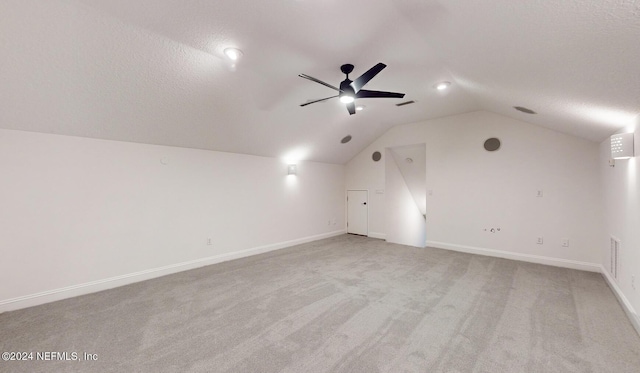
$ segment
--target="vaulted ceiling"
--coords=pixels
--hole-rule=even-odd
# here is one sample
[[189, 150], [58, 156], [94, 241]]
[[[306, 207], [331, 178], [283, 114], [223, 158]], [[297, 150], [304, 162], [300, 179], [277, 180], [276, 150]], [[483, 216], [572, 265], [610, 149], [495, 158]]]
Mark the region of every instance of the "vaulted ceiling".
[[[218, 0], [7, 0], [0, 2], [0, 128], [12, 129], [280, 157], [287, 157], [343, 164], [392, 126], [477, 110], [488, 110], [598, 142], [632, 122], [640, 111], [640, 2], [617, 0], [512, 1], [426, 0]], [[352, 80], [380, 61], [388, 65], [366, 88], [407, 93], [404, 99], [359, 99], [366, 109], [351, 116], [337, 99], [300, 107], [304, 102], [336, 94], [329, 88], [297, 77], [302, 72], [337, 86], [344, 77], [339, 68], [344, 63], [355, 64]], [[239, 47], [245, 55], [234, 67], [222, 52], [227, 47]], [[451, 81], [450, 89], [441, 93], [433, 87], [439, 81]], [[514, 105], [528, 107], [539, 114], [529, 115], [513, 110]], [[411, 99], [417, 103], [400, 107], [394, 104]], [[339, 141], [348, 134], [354, 139], [345, 145]]]

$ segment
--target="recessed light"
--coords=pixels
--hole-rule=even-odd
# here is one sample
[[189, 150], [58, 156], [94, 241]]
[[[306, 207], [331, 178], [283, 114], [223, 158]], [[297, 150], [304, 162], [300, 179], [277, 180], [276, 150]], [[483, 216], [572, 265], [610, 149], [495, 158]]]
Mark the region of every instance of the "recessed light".
[[528, 114], [537, 114], [536, 112], [532, 110], [525, 107], [517, 106], [516, 106], [513, 108], [521, 112]]
[[361, 105], [357, 106], [356, 105], [356, 110], [359, 111], [360, 111], [364, 110], [365, 106]]
[[344, 137], [341, 141], [342, 144], [345, 144], [349, 142], [350, 140], [351, 142], [352, 136], [350, 135], [348, 135]]
[[443, 81], [435, 85], [435, 88], [440, 91], [446, 90], [451, 84], [451, 83], [447, 81]]
[[234, 48], [226, 48], [225, 50], [224, 48], [224, 53], [230, 60], [235, 61], [239, 60], [243, 55], [243, 53], [240, 49]]
[[354, 97], [349, 95], [344, 95], [340, 97], [340, 100], [341, 102], [346, 104], [354, 102]]

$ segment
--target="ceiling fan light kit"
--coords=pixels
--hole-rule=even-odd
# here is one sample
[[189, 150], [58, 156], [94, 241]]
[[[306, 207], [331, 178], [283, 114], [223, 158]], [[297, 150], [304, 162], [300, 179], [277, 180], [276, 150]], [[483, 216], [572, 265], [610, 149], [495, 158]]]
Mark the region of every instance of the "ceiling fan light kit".
[[349, 74], [354, 70], [354, 65], [350, 64], [345, 64], [341, 66], [341, 71], [346, 75], [346, 79], [340, 83], [339, 88], [320, 80], [305, 74], [298, 75], [303, 78], [317, 83], [338, 91], [337, 95], [311, 101], [300, 105], [304, 106], [338, 97], [343, 104], [344, 102], [350, 115], [355, 114], [357, 109], [355, 103], [355, 99], [364, 98], [403, 98], [405, 94], [393, 92], [366, 90], [362, 89], [368, 82], [387, 66], [382, 63], [378, 63], [359, 77], [352, 81], [349, 78]]
[[340, 96], [340, 101], [343, 103], [347, 104], [351, 103], [355, 101], [355, 99], [352, 95], [348, 95], [344, 94]]

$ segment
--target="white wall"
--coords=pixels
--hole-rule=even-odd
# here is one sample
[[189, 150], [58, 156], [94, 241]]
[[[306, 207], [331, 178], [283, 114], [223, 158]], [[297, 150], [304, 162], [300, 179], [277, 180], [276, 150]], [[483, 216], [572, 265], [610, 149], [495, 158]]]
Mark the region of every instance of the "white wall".
[[[151, 277], [344, 232], [344, 166], [309, 162], [298, 163], [298, 176], [286, 176], [288, 166], [278, 159], [208, 151], [4, 130], [0, 130], [0, 251], [0, 311], [35, 304], [110, 287]], [[213, 246], [206, 245], [208, 237], [212, 237]], [[328, 220], [336, 218], [336, 224], [328, 225]]]
[[[640, 265], [640, 160], [639, 153], [640, 135], [637, 130], [640, 126], [640, 117], [638, 117], [637, 124], [620, 133], [636, 131], [634, 139], [636, 146], [636, 157], [628, 160], [615, 160], [615, 167], [609, 167], [610, 149], [610, 143], [609, 138], [600, 144], [600, 158], [599, 163], [603, 187], [604, 203], [604, 232], [600, 241], [601, 253], [601, 261], [608, 279], [618, 294], [640, 333], [640, 320], [636, 312], [640, 309]], [[620, 239], [619, 267], [618, 280], [613, 279], [609, 272], [610, 235]], [[632, 286], [632, 276], [635, 276], [635, 290]]]
[[[427, 151], [426, 160], [427, 189], [433, 193], [427, 196], [427, 243], [431, 246], [474, 252], [599, 271], [602, 222], [601, 194], [598, 171], [598, 144], [491, 113], [481, 111], [394, 127], [349, 162], [346, 169], [346, 188], [380, 190], [385, 188], [385, 161], [372, 162], [371, 153], [389, 147], [425, 142]], [[385, 195], [373, 193], [370, 202], [370, 231], [374, 236], [385, 237]], [[496, 152], [484, 151], [483, 144], [488, 137], [499, 137], [503, 146]], [[562, 238], [570, 239], [570, 247], [561, 247]], [[500, 233], [491, 233], [483, 229], [500, 228]], [[535, 243], [538, 236], [545, 238], [542, 246]], [[544, 197], [536, 197], [538, 189], [543, 190]]]

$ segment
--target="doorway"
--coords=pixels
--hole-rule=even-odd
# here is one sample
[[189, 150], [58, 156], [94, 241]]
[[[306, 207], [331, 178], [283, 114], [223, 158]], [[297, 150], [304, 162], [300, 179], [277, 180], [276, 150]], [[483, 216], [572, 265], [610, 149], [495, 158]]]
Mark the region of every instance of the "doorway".
[[368, 236], [368, 190], [347, 190], [347, 233]]
[[388, 242], [419, 247], [425, 247], [426, 239], [426, 199], [427, 195], [426, 174], [426, 144], [416, 144], [389, 148], [385, 149], [386, 158], [385, 165], [386, 207], [386, 238]]

